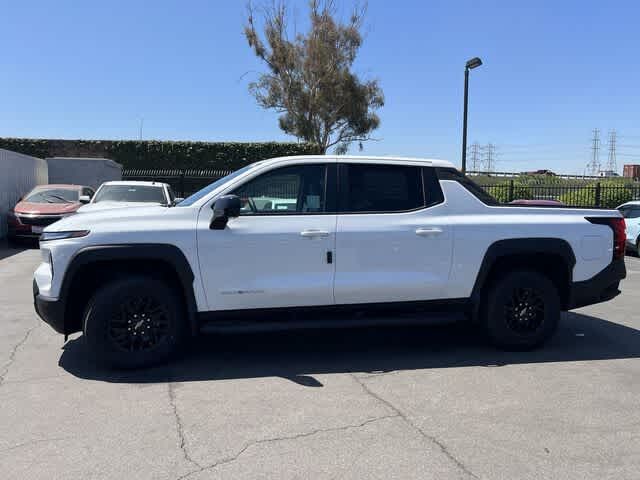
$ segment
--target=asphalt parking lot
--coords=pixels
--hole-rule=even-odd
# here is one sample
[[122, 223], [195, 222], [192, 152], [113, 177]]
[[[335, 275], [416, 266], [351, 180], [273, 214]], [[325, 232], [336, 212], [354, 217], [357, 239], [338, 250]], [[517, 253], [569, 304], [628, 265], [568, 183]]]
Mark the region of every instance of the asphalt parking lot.
[[172, 365], [139, 372], [107, 372], [85, 363], [82, 338], [76, 335], [67, 342], [36, 317], [32, 307], [31, 276], [40, 256], [38, 250], [0, 250], [0, 479], [173, 479], [246, 478], [309, 479], [360, 478], [373, 479], [640, 479], [640, 259], [628, 258], [628, 277], [622, 285], [623, 294], [611, 302], [567, 314], [554, 340], [545, 349], [527, 353], [496, 352], [460, 326], [315, 331], [209, 337], [195, 343], [186, 357]]

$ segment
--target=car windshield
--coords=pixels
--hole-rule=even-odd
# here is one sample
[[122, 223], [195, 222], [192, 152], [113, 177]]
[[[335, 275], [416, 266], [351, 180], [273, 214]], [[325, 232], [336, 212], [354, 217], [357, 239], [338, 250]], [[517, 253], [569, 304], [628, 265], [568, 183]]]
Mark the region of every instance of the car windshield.
[[163, 186], [124, 185], [103, 185], [96, 194], [92, 203], [97, 203], [106, 201], [117, 202], [130, 202], [157, 203], [166, 204]]
[[228, 175], [219, 179], [186, 198], [177, 204], [176, 207], [181, 207], [190, 206], [208, 194], [227, 182], [253, 168], [262, 162], [256, 162], [241, 168], [239, 170], [235, 171]]
[[50, 189], [36, 189], [29, 193], [24, 199], [25, 202], [38, 203], [70, 203], [77, 202], [79, 198], [79, 193], [78, 189], [52, 188]]

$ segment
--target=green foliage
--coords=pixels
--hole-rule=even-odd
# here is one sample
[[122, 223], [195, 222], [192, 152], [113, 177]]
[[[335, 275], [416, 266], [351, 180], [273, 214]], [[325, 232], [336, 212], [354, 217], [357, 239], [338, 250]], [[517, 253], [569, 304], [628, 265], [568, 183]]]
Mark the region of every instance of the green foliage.
[[570, 206], [577, 206], [588, 207], [595, 206], [595, 185], [590, 185], [583, 188], [569, 190], [558, 197], [558, 200], [563, 203]]
[[291, 24], [284, 2], [265, 3], [261, 9], [264, 34], [259, 35], [253, 9], [250, 5], [245, 35], [249, 45], [257, 57], [265, 63], [269, 72], [261, 75], [257, 81], [250, 84], [250, 91], [263, 108], [272, 109], [280, 113], [279, 124], [283, 131], [305, 141], [319, 145], [324, 152], [335, 146], [336, 153], [346, 153], [350, 143], [370, 140], [370, 133], [378, 128], [380, 121], [375, 111], [384, 105], [383, 93], [376, 80], [363, 81], [353, 71], [353, 65], [363, 41], [361, 32], [364, 10], [355, 10], [346, 21], [338, 20], [333, 0], [310, 0], [309, 29], [306, 33], [295, 32], [295, 25]]
[[[578, 178], [566, 179], [551, 175], [523, 175], [508, 178], [485, 175], [473, 177], [474, 180], [499, 201], [505, 203], [517, 199], [556, 199], [570, 206], [614, 208], [625, 202], [638, 198], [640, 191], [640, 184], [634, 182], [630, 179], [623, 178], [589, 179]], [[600, 187], [600, 199], [598, 204], [596, 197], [596, 187], [599, 183]], [[513, 181], [513, 197], [510, 196], [510, 181]]]
[[507, 203], [512, 200], [521, 199], [532, 199], [533, 197], [531, 190], [529, 186], [520, 182], [517, 179], [513, 181], [513, 197], [511, 198], [511, 188], [510, 181], [503, 181], [483, 188], [498, 201], [502, 203]]
[[142, 169], [148, 168], [165, 169], [179, 168], [188, 169], [211, 169], [234, 170], [254, 161], [283, 156], [320, 154], [321, 150], [318, 146], [305, 143], [287, 143], [267, 142], [263, 143], [201, 142], [143, 141], [127, 140], [121, 141], [99, 140], [63, 140], [0, 138], [0, 148], [10, 150], [40, 158], [59, 156], [79, 156], [109, 158], [121, 164], [127, 169], [135, 168]]
[[630, 185], [622, 178], [617, 180], [608, 180], [600, 182], [600, 202], [597, 206], [596, 195], [597, 188], [596, 183], [586, 186], [580, 189], [572, 190], [563, 194], [559, 198], [560, 201], [568, 205], [575, 206], [583, 206], [587, 207], [598, 206], [606, 208], [615, 208], [621, 204], [633, 200], [633, 194], [629, 187]]

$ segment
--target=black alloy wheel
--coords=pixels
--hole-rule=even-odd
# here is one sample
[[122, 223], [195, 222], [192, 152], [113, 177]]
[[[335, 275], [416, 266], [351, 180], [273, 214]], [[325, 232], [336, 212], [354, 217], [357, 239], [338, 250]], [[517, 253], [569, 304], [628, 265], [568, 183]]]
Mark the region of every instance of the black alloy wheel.
[[543, 295], [538, 291], [532, 288], [525, 288], [519, 287], [513, 289], [511, 300], [506, 304], [504, 309], [505, 321], [510, 329], [519, 334], [527, 335], [535, 332], [541, 327], [544, 321], [545, 308]]
[[488, 287], [484, 298], [482, 311], [486, 333], [492, 343], [498, 347], [507, 350], [528, 350], [540, 346], [554, 334], [560, 319], [561, 307], [561, 300], [557, 287], [549, 277], [540, 272], [525, 270], [520, 270], [503, 274], [498, 278], [494, 279]]
[[124, 351], [130, 352], [152, 350], [167, 340], [170, 330], [170, 317], [166, 306], [156, 298], [152, 296], [143, 295], [127, 298], [112, 315], [109, 324], [109, 334], [111, 339], [116, 346]]
[[97, 363], [116, 368], [139, 368], [164, 362], [180, 350], [188, 336], [188, 324], [182, 299], [175, 287], [159, 279], [144, 275], [130, 275], [110, 279], [95, 292], [85, 311], [83, 326], [83, 331], [89, 354]]

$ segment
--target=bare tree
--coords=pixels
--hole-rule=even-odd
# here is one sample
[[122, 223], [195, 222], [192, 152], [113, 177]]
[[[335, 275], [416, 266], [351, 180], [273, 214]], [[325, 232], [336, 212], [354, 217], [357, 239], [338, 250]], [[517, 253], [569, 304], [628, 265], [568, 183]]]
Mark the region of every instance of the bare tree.
[[354, 8], [349, 18], [343, 21], [338, 18], [334, 0], [310, 0], [309, 5], [309, 30], [304, 33], [292, 33], [286, 3], [281, 0], [259, 9], [263, 22], [263, 35], [259, 35], [256, 20], [256, 9], [249, 4], [247, 22], [244, 33], [253, 52], [267, 65], [268, 72], [260, 75], [258, 80], [248, 87], [261, 107], [278, 111], [280, 129], [305, 141], [318, 144], [325, 152], [334, 146], [337, 153], [346, 153], [351, 143], [358, 141], [361, 149], [364, 141], [371, 140], [370, 133], [379, 126], [380, 120], [375, 111], [384, 105], [383, 93], [377, 80], [362, 80], [351, 70], [363, 40], [361, 30], [366, 8]]

